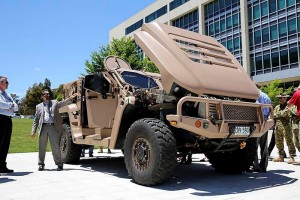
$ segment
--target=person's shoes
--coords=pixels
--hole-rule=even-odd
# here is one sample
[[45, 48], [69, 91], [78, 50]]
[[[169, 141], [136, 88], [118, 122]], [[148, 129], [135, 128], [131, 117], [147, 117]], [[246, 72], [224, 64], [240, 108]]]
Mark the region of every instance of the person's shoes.
[[85, 157], [85, 153], [83, 153], [82, 152], [81, 157]]
[[63, 170], [63, 166], [58, 166], [56, 170], [57, 171], [62, 171]]
[[15, 171], [11, 169], [8, 169], [6, 166], [5, 168], [1, 168], [0, 171], [0, 173], [12, 173]]
[[93, 154], [89, 154], [89, 157], [93, 157]]
[[275, 158], [271, 161], [276, 162], [284, 162], [284, 157], [280, 156], [280, 157]]
[[110, 155], [111, 151], [108, 147], [108, 152]]
[[300, 166], [300, 162], [294, 162], [293, 165]]
[[296, 163], [295, 162], [295, 160], [293, 156], [291, 156], [287, 163], [290, 164]]
[[43, 171], [44, 170], [44, 166], [43, 165], [39, 165], [38, 171]]

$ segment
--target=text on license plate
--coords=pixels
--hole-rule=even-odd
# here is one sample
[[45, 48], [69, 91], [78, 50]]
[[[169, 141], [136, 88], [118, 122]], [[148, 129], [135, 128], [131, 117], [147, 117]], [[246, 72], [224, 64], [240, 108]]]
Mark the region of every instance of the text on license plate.
[[249, 135], [250, 133], [250, 127], [248, 126], [235, 126], [234, 130], [234, 134], [237, 135]]

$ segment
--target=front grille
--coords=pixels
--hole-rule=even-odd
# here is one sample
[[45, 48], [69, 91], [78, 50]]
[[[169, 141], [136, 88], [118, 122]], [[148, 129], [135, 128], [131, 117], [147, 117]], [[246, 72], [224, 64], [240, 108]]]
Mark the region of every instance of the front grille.
[[244, 106], [232, 105], [225, 105], [227, 104], [223, 105], [224, 119], [227, 120], [244, 120], [251, 121], [255, 122], [258, 121], [257, 108], [255, 107]]

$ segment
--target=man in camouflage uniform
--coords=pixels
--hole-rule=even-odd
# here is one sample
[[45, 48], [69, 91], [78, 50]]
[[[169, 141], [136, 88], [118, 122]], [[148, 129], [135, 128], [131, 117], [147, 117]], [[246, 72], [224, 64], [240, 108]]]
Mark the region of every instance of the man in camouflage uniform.
[[274, 110], [274, 119], [276, 119], [275, 134], [275, 141], [277, 149], [278, 149], [279, 157], [273, 159], [273, 162], [284, 162], [284, 140], [285, 138], [287, 144], [290, 156], [290, 159], [288, 160], [288, 164], [292, 164], [296, 162], [295, 161], [294, 157], [296, 156], [296, 152], [295, 147], [293, 142], [291, 126], [291, 112], [289, 108], [288, 110], [287, 103], [287, 99], [289, 96], [284, 93], [280, 94], [282, 95], [276, 96], [279, 98], [280, 104], [275, 107]]
[[[300, 133], [299, 131], [300, 127], [300, 94], [300, 83], [298, 87], [299, 88], [296, 88], [294, 93], [292, 97], [289, 101], [288, 104], [289, 109], [291, 109], [295, 116], [295, 111], [298, 117], [298, 129], [297, 128], [296, 126], [297, 120], [295, 119], [294, 119], [293, 123], [294, 130], [293, 128], [294, 135], [297, 135], [298, 137], [298, 138], [294, 137], [295, 141], [293, 142], [298, 143], [296, 146], [297, 146], [299, 152], [299, 149], [297, 145], [299, 145], [299, 137]], [[296, 165], [300, 165], [300, 162], [297, 162], [293, 164]], [[297, 134], [297, 129], [298, 131], [298, 133]], [[295, 109], [296, 107], [296, 111]]]
[[292, 130], [293, 134], [294, 144], [298, 151], [299, 153], [300, 151], [299, 130], [299, 119], [297, 113], [297, 108], [298, 107], [294, 106], [291, 108], [292, 116]]

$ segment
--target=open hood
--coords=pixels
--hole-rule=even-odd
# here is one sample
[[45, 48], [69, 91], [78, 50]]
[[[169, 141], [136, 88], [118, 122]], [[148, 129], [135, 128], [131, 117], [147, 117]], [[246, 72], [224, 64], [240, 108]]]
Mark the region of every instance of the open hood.
[[253, 99], [257, 99], [259, 95], [259, 91], [249, 76], [240, 64], [227, 49], [213, 38], [193, 32], [155, 22], [149, 23], [143, 25], [142, 29], [134, 34], [134, 38], [137, 43], [151, 60], [159, 69], [161, 74], [162, 84], [165, 90], [170, 93], [175, 84], [179, 85], [184, 88], [198, 95], [207, 94]]

